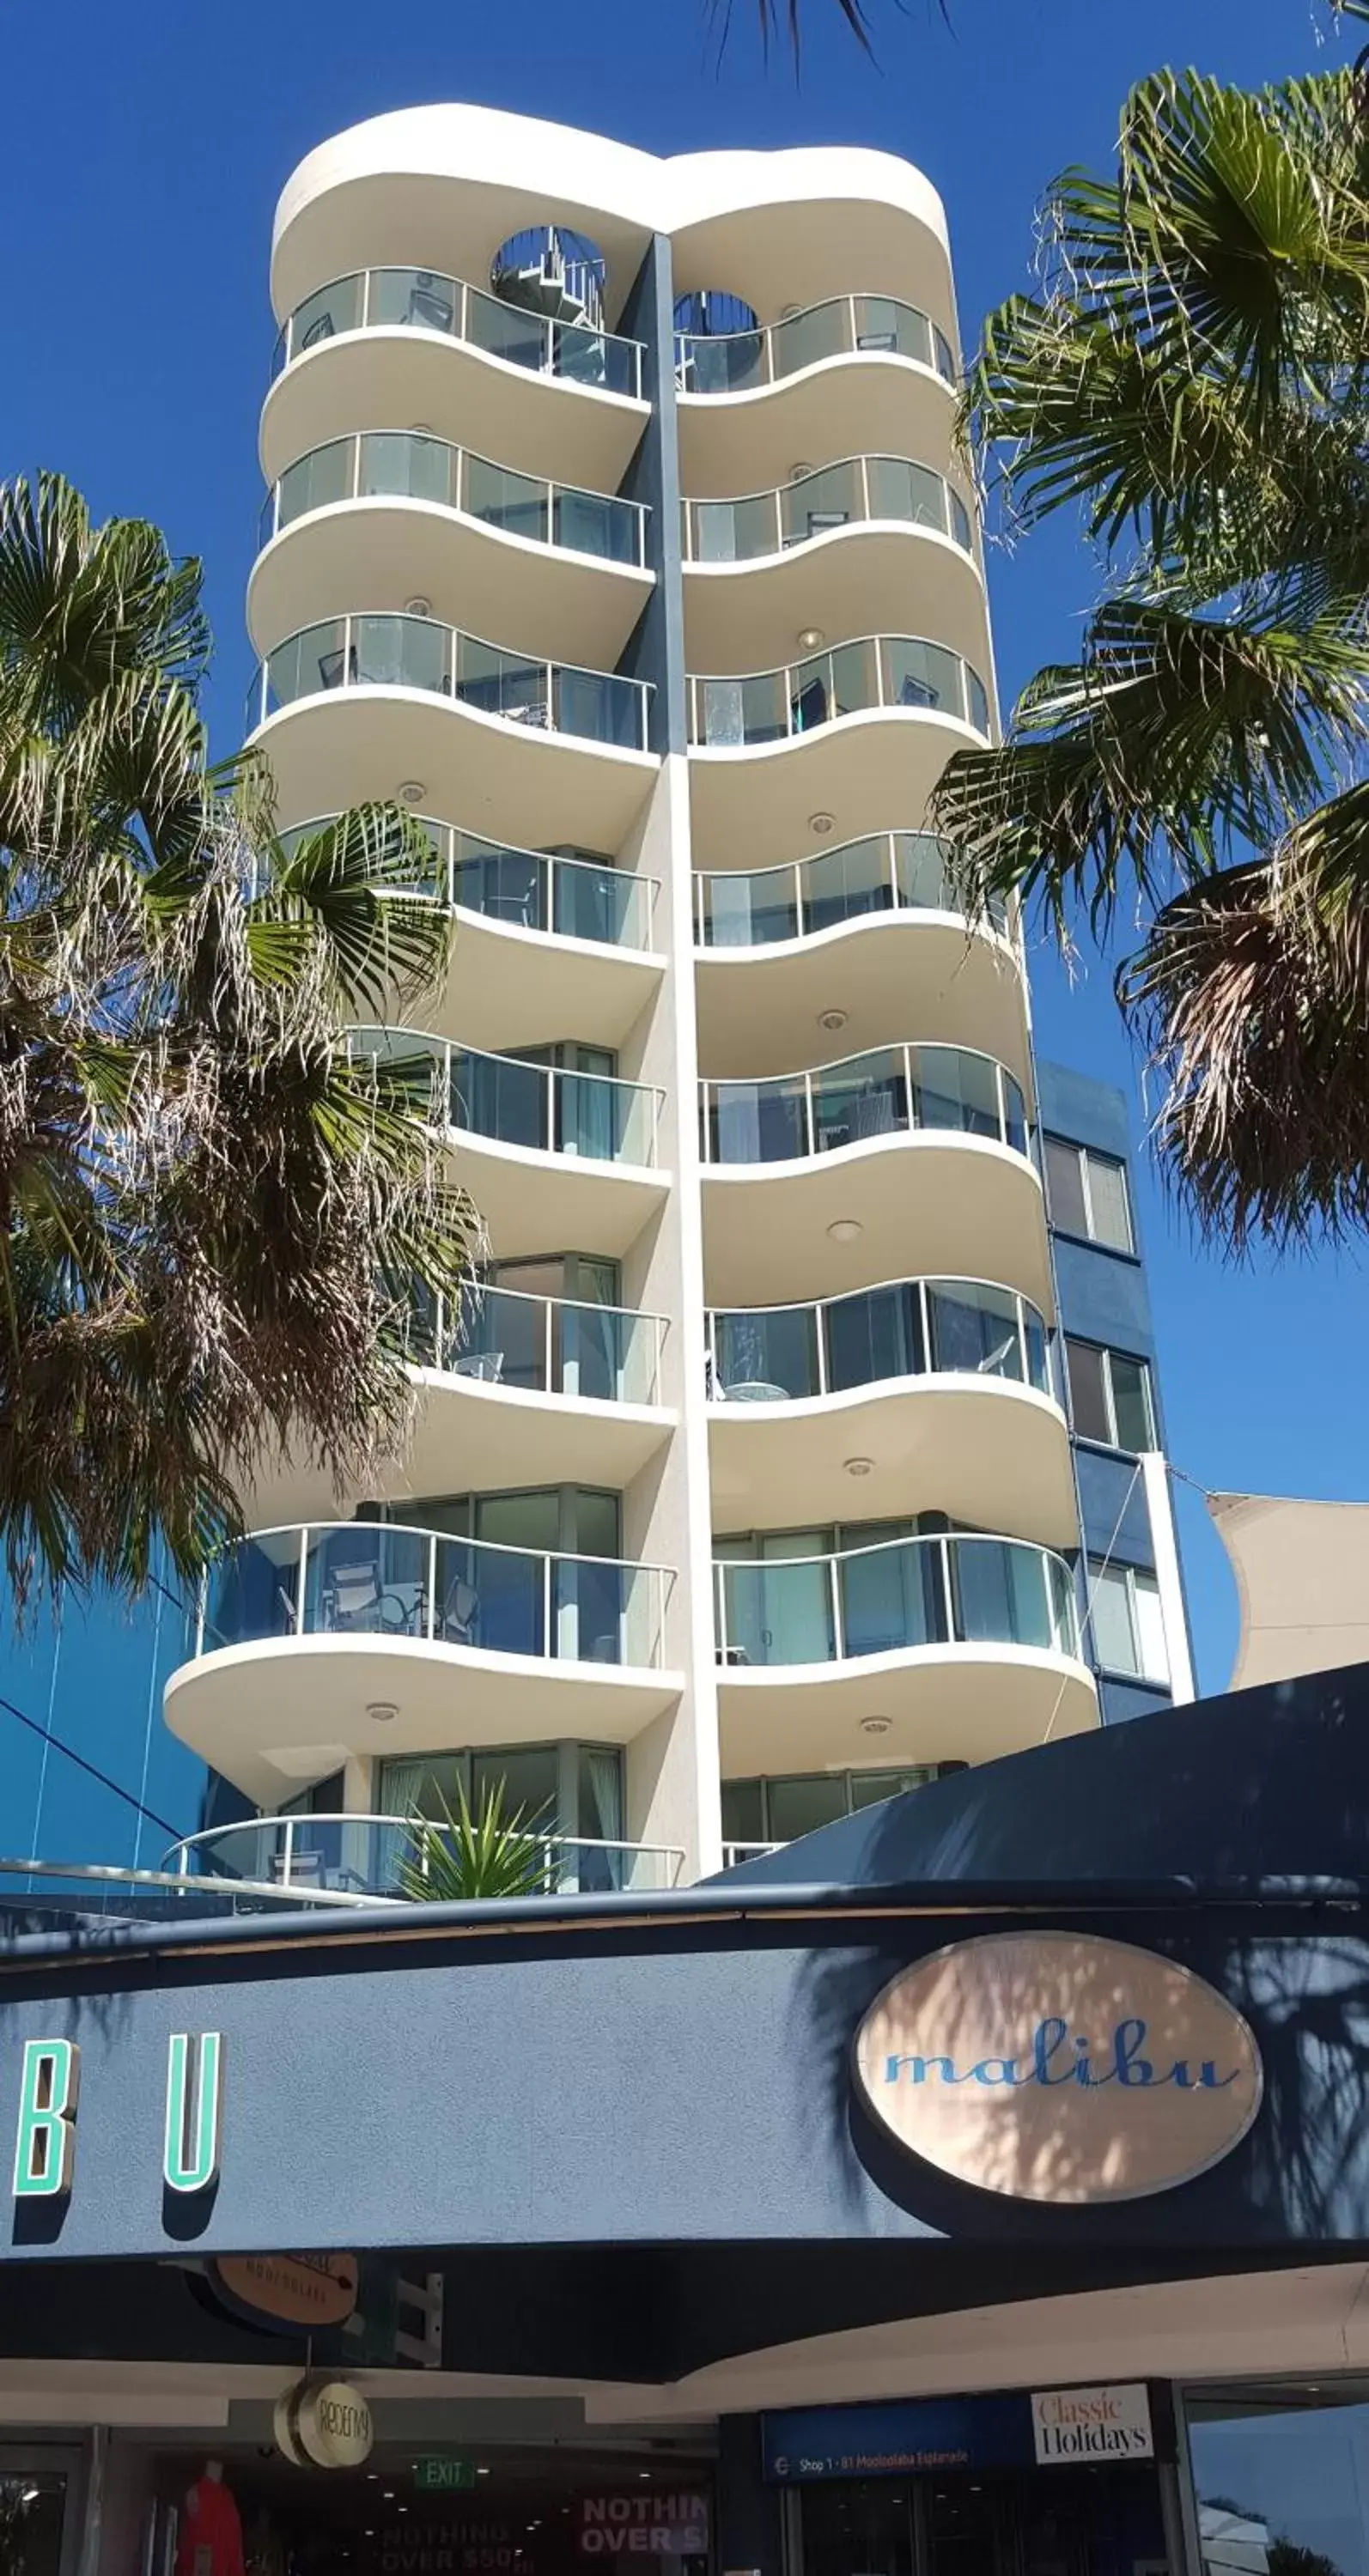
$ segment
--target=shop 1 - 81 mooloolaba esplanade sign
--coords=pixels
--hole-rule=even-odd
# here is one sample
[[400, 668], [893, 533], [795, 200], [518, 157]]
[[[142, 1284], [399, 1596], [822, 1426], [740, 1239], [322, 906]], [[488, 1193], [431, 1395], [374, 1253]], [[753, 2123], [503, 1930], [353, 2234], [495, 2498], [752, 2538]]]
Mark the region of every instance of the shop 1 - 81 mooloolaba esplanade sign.
[[1201, 2173], [1234, 2150], [1257, 2116], [1263, 2075], [1254, 2036], [1236, 2009], [1191, 1971], [1151, 1952], [1095, 1936], [1046, 1931], [984, 1936], [951, 1946], [907, 1968], [886, 1987], [865, 2016], [855, 2040], [858, 2082], [875, 2115], [905, 2147], [958, 2181], [1018, 2199], [1057, 2204], [1107, 2203], [1167, 2191]]

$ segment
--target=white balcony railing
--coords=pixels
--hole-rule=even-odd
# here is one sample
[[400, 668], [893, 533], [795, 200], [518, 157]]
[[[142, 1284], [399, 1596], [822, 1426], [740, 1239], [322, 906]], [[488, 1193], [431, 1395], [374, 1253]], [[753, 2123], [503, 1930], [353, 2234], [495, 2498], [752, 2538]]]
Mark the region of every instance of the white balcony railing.
[[656, 1087], [549, 1062], [470, 1048], [427, 1033], [371, 1027], [351, 1031], [348, 1053], [402, 1083], [421, 1076], [429, 1086], [435, 1121], [458, 1132], [536, 1152], [655, 1168], [663, 1094]]
[[294, 461], [267, 494], [259, 522], [259, 544], [264, 547], [281, 531], [307, 515], [344, 502], [381, 498], [406, 498], [443, 507], [506, 534], [624, 566], [641, 569], [646, 564], [646, 505], [515, 471], [478, 454], [423, 432], [360, 432], [328, 442]]
[[957, 652], [925, 638], [887, 636], [856, 638], [810, 654], [797, 663], [758, 673], [690, 677], [689, 684], [689, 737], [695, 747], [726, 750], [754, 748], [806, 735], [840, 717], [880, 710], [949, 716], [987, 739], [990, 729], [989, 699], [982, 678]]
[[416, 613], [368, 612], [322, 620], [283, 640], [261, 662], [247, 695], [246, 722], [249, 732], [292, 703], [353, 687], [394, 687], [429, 694], [529, 730], [559, 734], [620, 749], [646, 749], [650, 685], [622, 674], [600, 672], [511, 652]]
[[[928, 832], [892, 831], [873, 834], [797, 860], [754, 871], [734, 870], [695, 874], [696, 944], [703, 949], [751, 948], [815, 936], [851, 921], [891, 912], [932, 911], [960, 914], [963, 910], [946, 843]], [[990, 925], [1002, 936], [1008, 936], [1008, 915], [996, 901], [989, 906]]]
[[491, 1283], [476, 1283], [452, 1312], [441, 1298], [430, 1311], [416, 1311], [410, 1328], [409, 1353], [412, 1363], [472, 1382], [580, 1400], [653, 1406], [660, 1402], [661, 1360], [667, 1320], [658, 1314], [532, 1294]]
[[[598, 944], [650, 950], [660, 880], [618, 867], [609, 861], [555, 850], [537, 851], [487, 839], [430, 817], [411, 817], [431, 845], [431, 863], [405, 892], [514, 928]], [[335, 815], [315, 817], [280, 834], [281, 847], [291, 852], [302, 839], [338, 820]]]
[[1036, 1545], [992, 1536], [958, 1534], [902, 1537], [822, 1556], [777, 1559], [746, 1557], [719, 1559], [715, 1564], [718, 1661], [724, 1666], [777, 1668], [838, 1663], [920, 1648], [990, 1644], [1038, 1650], [1076, 1658], [1081, 1650], [1073, 1577], [1066, 1560]]
[[572, 1662], [653, 1669], [663, 1662], [665, 1607], [674, 1576], [665, 1567], [506, 1545], [388, 1522], [360, 1521], [293, 1526], [251, 1534], [222, 1552], [202, 1592], [196, 1636], [196, 1656], [250, 1643], [350, 1636], [461, 1647], [548, 1662]]
[[746, 392], [771, 384], [810, 366], [838, 356], [902, 358], [934, 371], [950, 387], [955, 381], [955, 361], [949, 342], [924, 312], [896, 298], [870, 294], [835, 296], [771, 324], [722, 334], [676, 333], [677, 380], [684, 394], [706, 396]]
[[926, 527], [973, 554], [972, 523], [962, 498], [940, 473], [912, 460], [894, 456], [861, 454], [799, 475], [783, 486], [737, 497], [687, 500], [682, 504], [685, 555], [690, 564], [729, 566], [786, 552], [849, 525], [872, 522]]
[[[441, 1834], [441, 1823], [415, 1816], [338, 1812], [263, 1816], [199, 1832], [168, 1848], [162, 1869], [207, 1891], [219, 1886], [230, 1892], [243, 1881], [256, 1888], [358, 1899], [402, 1901], [409, 1893], [410, 1872], [426, 1881], [431, 1871], [434, 1833]], [[534, 1821], [524, 1829], [543, 1876], [545, 1893], [646, 1891], [676, 1886], [685, 1855], [680, 1847], [575, 1836], [544, 1830]]]
[[593, 390], [641, 398], [643, 345], [572, 319], [548, 318], [439, 272], [420, 268], [388, 267], [352, 273], [321, 287], [294, 310], [278, 336], [272, 362], [273, 377], [298, 358], [340, 335], [362, 330], [409, 329], [456, 340], [501, 362]]
[[936, 1044], [908, 1044], [882, 1047], [822, 1068], [771, 1078], [700, 1083], [703, 1160], [710, 1165], [757, 1165], [818, 1156], [900, 1131], [949, 1132], [996, 1142], [1025, 1157], [1032, 1150], [1025, 1098], [1015, 1078], [998, 1061], [978, 1051]]
[[1017, 1291], [988, 1282], [938, 1277], [888, 1282], [823, 1301], [757, 1309], [711, 1311], [706, 1315], [708, 1383], [713, 1400], [732, 1404], [793, 1402], [926, 1374], [992, 1378], [1050, 1393], [1047, 1331], [1039, 1310]]

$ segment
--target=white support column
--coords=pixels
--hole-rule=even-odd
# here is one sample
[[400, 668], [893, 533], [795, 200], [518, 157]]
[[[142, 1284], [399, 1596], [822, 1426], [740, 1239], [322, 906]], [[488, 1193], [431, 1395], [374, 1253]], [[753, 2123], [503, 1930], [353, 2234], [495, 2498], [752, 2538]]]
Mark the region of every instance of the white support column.
[[1143, 1453], [1140, 1463], [1154, 1550], [1157, 1583], [1173, 1703], [1191, 1703], [1196, 1694], [1167, 1461], [1161, 1452]]

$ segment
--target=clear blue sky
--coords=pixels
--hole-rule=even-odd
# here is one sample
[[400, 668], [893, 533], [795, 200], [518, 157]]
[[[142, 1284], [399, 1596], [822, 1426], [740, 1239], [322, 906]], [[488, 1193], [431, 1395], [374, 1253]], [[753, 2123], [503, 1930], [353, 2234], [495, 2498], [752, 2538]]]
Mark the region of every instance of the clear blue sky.
[[[735, 32], [720, 65], [704, 34], [701, 0], [523, 0], [509, 9], [445, 0], [282, 0], [270, 6], [69, 0], [30, 16], [0, 171], [0, 236], [9, 246], [0, 319], [0, 472], [51, 464], [78, 481], [97, 511], [147, 514], [205, 562], [219, 649], [211, 710], [219, 749], [236, 735], [250, 668], [241, 610], [260, 492], [254, 433], [273, 340], [266, 267], [275, 195], [298, 157], [337, 128], [390, 108], [445, 98], [474, 100], [603, 131], [658, 152], [810, 142], [866, 143], [906, 155], [927, 170], [949, 207], [964, 334], [1026, 275], [1034, 200], [1066, 162], [1108, 157], [1119, 103], [1132, 79], [1166, 61], [1253, 83], [1340, 57], [1348, 45], [1317, 0], [946, 0], [870, 0], [880, 60], [872, 66], [839, 28], [834, 0], [805, 0], [811, 27], [800, 85], [781, 54], [764, 67], [748, 0], [735, 0]], [[1171, 1450], [1177, 1465], [1209, 1486], [1361, 1498], [1369, 1487], [1369, 1378], [1346, 1366], [1365, 1304], [1357, 1258], [1232, 1269], [1198, 1250], [1143, 1173], [1142, 1211], [1158, 1318]], [[1040, 659], [1070, 656], [1094, 567], [1063, 528], [999, 559], [991, 570], [1000, 678], [1006, 700]], [[1097, 961], [1073, 985], [1044, 957], [1035, 984], [1040, 1048], [1129, 1085], [1140, 1117], [1138, 1073]], [[1223, 1687], [1235, 1638], [1234, 1598], [1222, 1553], [1190, 1495], [1183, 1522], [1203, 1687]]]

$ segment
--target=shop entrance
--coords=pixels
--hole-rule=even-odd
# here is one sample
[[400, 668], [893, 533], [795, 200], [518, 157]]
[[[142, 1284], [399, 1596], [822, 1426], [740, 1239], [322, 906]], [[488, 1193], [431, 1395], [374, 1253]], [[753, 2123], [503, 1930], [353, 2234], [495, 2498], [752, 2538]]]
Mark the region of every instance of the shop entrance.
[[[299, 2470], [267, 2445], [226, 2450], [212, 2465], [202, 2453], [160, 2452], [154, 2460], [144, 2576], [599, 2576], [618, 2566], [629, 2576], [711, 2576], [713, 2463], [688, 2456], [660, 2463], [578, 2450], [416, 2449], [381, 2443], [361, 2470], [338, 2472]], [[34, 2565], [22, 2576], [59, 2576], [59, 2571]]]
[[1162, 2576], [1166, 2563], [1157, 2480], [1153, 2463], [985, 2471], [971, 2475], [949, 2472], [816, 2483], [792, 2492], [790, 2576]]
[[0, 2576], [71, 2576], [79, 2549], [81, 2464], [80, 2454], [42, 2447], [0, 2445]]

